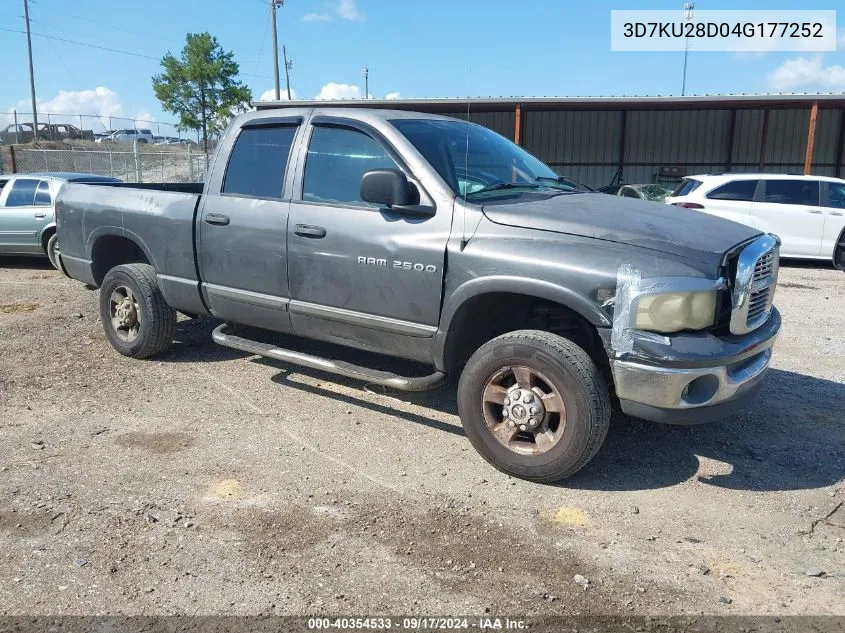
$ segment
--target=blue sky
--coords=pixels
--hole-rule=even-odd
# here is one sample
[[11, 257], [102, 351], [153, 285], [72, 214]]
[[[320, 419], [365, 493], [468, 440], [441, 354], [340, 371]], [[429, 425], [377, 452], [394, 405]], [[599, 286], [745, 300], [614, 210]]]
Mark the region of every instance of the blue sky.
[[[652, 0], [645, 2], [542, 0], [288, 0], [279, 11], [279, 37], [293, 60], [292, 85], [298, 98], [359, 96], [363, 94], [362, 66], [370, 68], [370, 92], [375, 98], [397, 93], [403, 97], [680, 94], [683, 53], [627, 53], [609, 51], [610, 10], [614, 8], [677, 9], [680, 16], [682, 0]], [[210, 31], [225, 48], [233, 51], [256, 100], [273, 86], [269, 0], [147, 0], [143, 3], [111, 0], [30, 0], [33, 33], [130, 52], [135, 55], [106, 51], [37, 36], [33, 40], [39, 110], [146, 118], [173, 122], [176, 116], [162, 112], [151, 88], [151, 76], [160, 70], [158, 60], [166, 51], [180, 52], [186, 32]], [[839, 48], [837, 52], [741, 54], [691, 51], [686, 93], [845, 92], [845, 17], [840, 18]], [[6, 70], [0, 88], [0, 110], [30, 110], [25, 36], [0, 30], [0, 57]], [[794, 0], [698, 0], [697, 9], [802, 9], [805, 3]], [[23, 30], [23, 0], [0, 0], [0, 29]], [[842, 0], [819, 0], [812, 9], [836, 9]]]

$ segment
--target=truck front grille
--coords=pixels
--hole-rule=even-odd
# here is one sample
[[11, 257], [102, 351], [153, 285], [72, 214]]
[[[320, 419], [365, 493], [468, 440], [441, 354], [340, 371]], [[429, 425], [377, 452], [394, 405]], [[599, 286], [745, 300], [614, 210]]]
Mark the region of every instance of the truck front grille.
[[774, 236], [766, 235], [753, 241], [742, 250], [737, 261], [737, 270], [732, 293], [732, 307], [730, 329], [733, 334], [744, 334], [757, 328], [767, 320], [771, 311], [778, 276], [779, 242]]

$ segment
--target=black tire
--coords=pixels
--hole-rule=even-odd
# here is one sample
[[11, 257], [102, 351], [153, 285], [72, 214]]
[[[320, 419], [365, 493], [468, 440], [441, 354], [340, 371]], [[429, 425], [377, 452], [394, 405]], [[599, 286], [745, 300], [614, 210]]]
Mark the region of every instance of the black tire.
[[[154, 270], [149, 264], [135, 264], [118, 265], [107, 273], [100, 289], [99, 302], [100, 314], [104, 329], [111, 344], [120, 354], [140, 359], [148, 358], [166, 351], [172, 343], [176, 325], [176, 312], [166, 302], [158, 286]], [[138, 331], [134, 340], [128, 341], [121, 338], [117, 328], [112, 324], [111, 305], [112, 293], [121, 287], [129, 288], [134, 296], [138, 305], [137, 314]]]
[[[584, 350], [568, 339], [546, 332], [534, 330], [522, 330], [505, 334], [486, 343], [473, 354], [461, 374], [458, 389], [458, 410], [464, 428], [475, 449], [493, 466], [510, 475], [537, 482], [553, 482], [571, 476], [582, 468], [595, 456], [605, 439], [611, 422], [611, 404], [607, 386], [599, 369]], [[512, 450], [496, 439], [485, 418], [484, 389], [492, 378], [510, 366], [525, 366], [545, 376], [550, 386], [557, 390], [565, 406], [565, 422], [558, 440], [546, 453], [525, 454]]]
[[56, 256], [56, 252], [58, 248], [57, 233], [53, 233], [46, 243], [45, 250], [46, 254], [50, 262], [56, 269], [61, 270]]

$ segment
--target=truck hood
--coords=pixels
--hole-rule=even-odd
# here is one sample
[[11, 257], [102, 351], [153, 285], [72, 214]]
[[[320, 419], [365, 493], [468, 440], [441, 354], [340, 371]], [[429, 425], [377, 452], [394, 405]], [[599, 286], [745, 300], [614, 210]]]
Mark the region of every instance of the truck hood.
[[504, 225], [586, 237], [636, 246], [685, 258], [693, 258], [707, 264], [719, 266], [725, 251], [761, 233], [750, 227], [694, 210], [670, 205], [596, 193], [572, 193], [543, 198], [535, 194], [524, 195], [517, 201], [503, 199], [485, 204], [482, 211], [492, 222]]

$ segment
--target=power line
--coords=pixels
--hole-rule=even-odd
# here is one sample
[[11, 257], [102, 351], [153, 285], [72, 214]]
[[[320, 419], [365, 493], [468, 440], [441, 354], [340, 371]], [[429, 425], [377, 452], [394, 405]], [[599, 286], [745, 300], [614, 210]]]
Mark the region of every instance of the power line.
[[[32, 32], [30, 35], [91, 48], [143, 58], [153, 60], [158, 62], [161, 58], [140, 53], [118, 49], [97, 45], [39, 33]], [[0, 28], [0, 31], [13, 33], [26, 34], [25, 31], [4, 28]]]
[[[89, 25], [95, 20], [88, 19], [60, 8], [47, 5], [39, 0], [29, 0], [30, 3], [38, 5], [51, 13], [57, 13], [68, 17], [72, 19], [84, 22]], [[170, 41], [153, 32], [143, 32], [125, 28], [115, 24], [107, 23], [103, 23], [98, 16], [96, 20], [97, 25], [106, 26], [109, 28], [144, 37], [149, 38], [157, 39], [161, 41]]]

